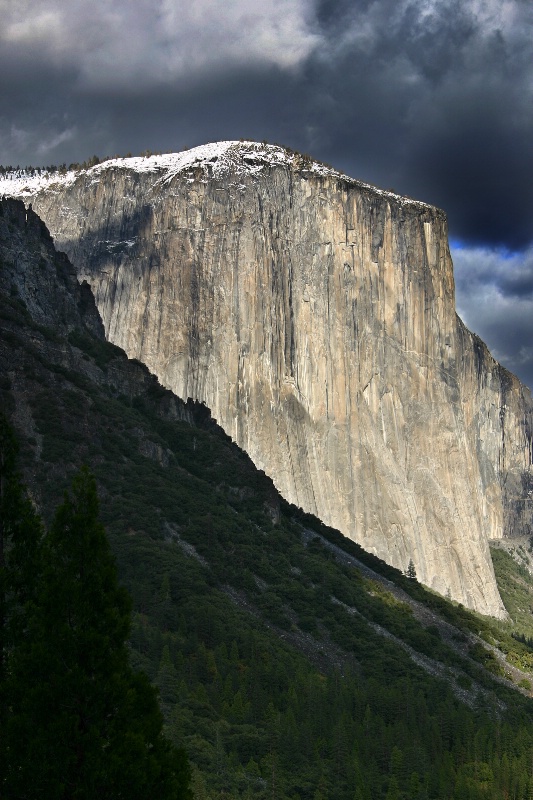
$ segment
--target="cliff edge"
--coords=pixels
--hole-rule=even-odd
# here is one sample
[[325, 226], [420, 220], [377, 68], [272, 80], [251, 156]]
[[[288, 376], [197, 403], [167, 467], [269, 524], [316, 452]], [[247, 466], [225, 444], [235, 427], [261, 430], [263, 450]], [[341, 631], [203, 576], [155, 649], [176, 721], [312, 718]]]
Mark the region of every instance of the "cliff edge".
[[33, 178], [15, 175], [0, 182], [0, 191], [29, 199], [93, 291], [109, 339], [149, 367], [177, 395], [206, 402], [218, 422], [269, 476], [284, 496], [395, 566], [405, 570], [411, 559], [421, 582], [483, 613], [501, 617], [505, 613], [496, 586], [487, 540], [531, 531], [533, 407], [529, 390], [495, 361], [481, 341], [467, 330], [455, 313], [454, 280], [443, 211], [361, 183], [283, 148], [246, 142], [224, 142], [177, 154], [109, 161], [85, 171]]

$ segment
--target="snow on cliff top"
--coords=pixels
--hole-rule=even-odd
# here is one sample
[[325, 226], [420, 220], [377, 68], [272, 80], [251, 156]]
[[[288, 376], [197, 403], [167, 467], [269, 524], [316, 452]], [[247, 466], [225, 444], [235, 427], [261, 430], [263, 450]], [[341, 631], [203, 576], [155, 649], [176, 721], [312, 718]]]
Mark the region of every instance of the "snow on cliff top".
[[0, 196], [13, 196], [18, 198], [29, 199], [45, 189], [53, 189], [53, 187], [65, 186], [73, 183], [80, 172], [71, 170], [64, 172], [59, 171], [51, 172], [45, 169], [31, 172], [23, 169], [0, 174]]
[[310, 158], [276, 145], [246, 141], [223, 141], [204, 145], [186, 151], [157, 156], [116, 159], [102, 163], [93, 168], [94, 172], [112, 167], [132, 169], [139, 172], [161, 172], [166, 171], [166, 175], [162, 176], [165, 181], [177, 174], [198, 167], [208, 167], [215, 178], [230, 172], [239, 175], [253, 174], [259, 172], [266, 166], [289, 165], [305, 165], [306, 169], [317, 174], [338, 176], [350, 181], [349, 176], [343, 176], [332, 168]]
[[102, 173], [110, 169], [125, 169], [140, 173], [153, 173], [161, 183], [167, 183], [176, 175], [199, 167], [217, 179], [230, 172], [237, 177], [261, 173], [266, 166], [288, 165], [315, 175], [334, 177], [385, 196], [393, 197], [401, 201], [426, 206], [423, 202], [415, 201], [358, 181], [322, 163], [280, 146], [248, 141], [224, 141], [200, 146], [181, 152], [158, 155], [110, 159], [88, 169], [58, 171], [36, 170], [32, 173], [21, 170], [0, 174], [0, 195], [11, 195], [28, 200], [43, 190], [51, 191], [59, 190], [74, 183], [79, 175], [86, 175], [97, 181]]

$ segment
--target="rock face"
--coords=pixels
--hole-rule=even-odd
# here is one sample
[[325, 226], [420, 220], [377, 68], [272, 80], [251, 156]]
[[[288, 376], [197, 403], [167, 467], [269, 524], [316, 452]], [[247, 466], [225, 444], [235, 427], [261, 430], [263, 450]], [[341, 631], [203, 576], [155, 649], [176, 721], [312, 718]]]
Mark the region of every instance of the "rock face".
[[31, 208], [27, 210], [22, 202], [3, 197], [0, 201], [0, 279], [2, 283], [0, 289], [9, 294], [13, 301], [21, 303], [34, 323], [53, 328], [57, 331], [66, 334], [76, 327], [86, 329], [98, 338], [105, 340], [105, 332], [90, 288], [86, 282], [79, 284], [76, 272], [65, 254], [55, 252], [49, 231], [39, 217]]
[[466, 329], [455, 313], [453, 269], [448, 248], [446, 217], [440, 210], [364, 185], [282, 149], [253, 143], [221, 143], [170, 156], [115, 160], [76, 174], [0, 184], [0, 190], [30, 199], [57, 241], [92, 287], [108, 338], [145, 364], [178, 396], [205, 401], [220, 424], [269, 476], [288, 500], [311, 512], [390, 563], [404, 570], [412, 558], [420, 581], [480, 612], [499, 616], [504, 613], [495, 582], [487, 540], [531, 531], [533, 409], [529, 390], [493, 360], [483, 343]]

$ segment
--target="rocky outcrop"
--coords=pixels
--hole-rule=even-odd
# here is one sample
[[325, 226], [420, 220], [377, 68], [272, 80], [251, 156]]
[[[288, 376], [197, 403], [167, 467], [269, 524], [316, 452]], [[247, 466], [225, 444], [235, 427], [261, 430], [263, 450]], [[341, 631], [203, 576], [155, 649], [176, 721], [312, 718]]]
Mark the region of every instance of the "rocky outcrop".
[[75, 270], [65, 254], [56, 252], [48, 229], [30, 206], [27, 210], [22, 202], [4, 197], [0, 202], [0, 269], [1, 289], [10, 295], [14, 302], [22, 303], [29, 317], [35, 323], [53, 328], [58, 332], [65, 334], [77, 327], [85, 328], [98, 338], [105, 339], [104, 329], [90, 288], [85, 280], [80, 286]]
[[529, 391], [493, 360], [484, 345], [457, 318], [445, 215], [437, 209], [365, 185], [278, 148], [247, 143], [222, 143], [171, 156], [109, 161], [88, 171], [10, 186], [12, 191], [30, 198], [56, 239], [93, 289], [108, 338], [145, 364], [177, 395], [205, 401], [220, 424], [271, 478], [284, 496], [402, 570], [412, 558], [420, 581], [474, 609], [498, 616], [504, 613], [495, 582], [487, 540], [531, 530], [532, 405]]

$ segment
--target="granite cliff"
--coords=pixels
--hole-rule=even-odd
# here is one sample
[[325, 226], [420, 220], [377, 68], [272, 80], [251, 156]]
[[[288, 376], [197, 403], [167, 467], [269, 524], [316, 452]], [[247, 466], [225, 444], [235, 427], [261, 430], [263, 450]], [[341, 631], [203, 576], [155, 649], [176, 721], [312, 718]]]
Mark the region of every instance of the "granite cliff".
[[86, 171], [37, 178], [13, 177], [0, 184], [0, 191], [28, 199], [91, 287], [109, 339], [149, 367], [178, 396], [205, 401], [220, 424], [269, 476], [284, 496], [401, 570], [412, 558], [420, 581], [480, 612], [499, 616], [504, 613], [494, 578], [488, 539], [531, 532], [533, 407], [529, 390], [493, 360], [484, 344], [465, 328], [455, 312], [453, 269], [448, 247], [446, 217], [437, 209], [360, 183], [276, 146], [226, 142], [172, 155], [110, 161]]

